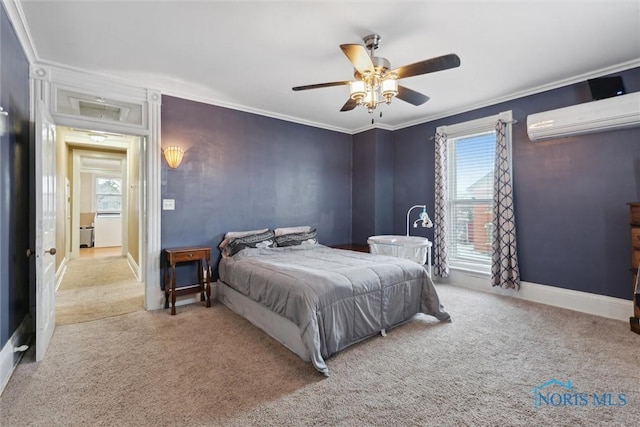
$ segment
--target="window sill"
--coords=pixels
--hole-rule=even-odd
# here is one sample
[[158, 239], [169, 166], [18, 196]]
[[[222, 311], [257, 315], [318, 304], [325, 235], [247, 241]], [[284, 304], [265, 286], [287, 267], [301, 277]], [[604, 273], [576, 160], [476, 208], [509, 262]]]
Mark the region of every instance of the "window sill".
[[98, 212], [96, 216], [99, 217], [120, 217], [122, 213], [118, 212]]
[[466, 274], [473, 275], [479, 277], [486, 278], [491, 276], [491, 272], [488, 270], [478, 270], [478, 269], [471, 266], [451, 266], [450, 264], [450, 270], [453, 270], [462, 272]]

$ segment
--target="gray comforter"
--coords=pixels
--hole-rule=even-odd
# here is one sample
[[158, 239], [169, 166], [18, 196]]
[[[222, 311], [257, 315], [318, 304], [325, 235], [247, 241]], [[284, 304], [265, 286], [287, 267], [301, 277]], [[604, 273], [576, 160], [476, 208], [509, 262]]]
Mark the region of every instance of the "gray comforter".
[[317, 370], [327, 375], [329, 370], [323, 360], [348, 346], [407, 320], [420, 312], [433, 316], [442, 321], [450, 321], [450, 316], [443, 310], [433, 283], [421, 265], [405, 259], [334, 249], [321, 245], [307, 245], [268, 249], [244, 249], [233, 257], [221, 260], [219, 267], [220, 280], [246, 296], [298, 325], [303, 342], [310, 352], [312, 361]]

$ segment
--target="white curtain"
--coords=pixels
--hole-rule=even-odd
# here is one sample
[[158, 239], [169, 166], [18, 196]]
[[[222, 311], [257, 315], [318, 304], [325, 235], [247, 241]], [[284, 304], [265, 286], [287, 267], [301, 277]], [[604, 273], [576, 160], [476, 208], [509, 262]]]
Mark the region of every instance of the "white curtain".
[[447, 207], [448, 196], [447, 173], [447, 136], [443, 133], [436, 133], [435, 140], [435, 195], [434, 218], [434, 240], [433, 263], [433, 271], [436, 276], [443, 277], [448, 277], [449, 273], [448, 252], [447, 236], [448, 232]]
[[493, 206], [493, 237], [491, 274], [492, 286], [520, 290], [520, 280], [516, 246], [516, 233], [510, 165], [510, 155], [507, 142], [507, 125], [500, 119], [496, 125], [496, 139]]

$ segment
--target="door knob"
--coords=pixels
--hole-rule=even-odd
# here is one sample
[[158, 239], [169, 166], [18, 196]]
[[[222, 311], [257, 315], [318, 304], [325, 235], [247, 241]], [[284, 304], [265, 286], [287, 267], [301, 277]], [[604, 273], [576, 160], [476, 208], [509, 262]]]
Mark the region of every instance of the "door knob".
[[55, 255], [56, 253], [56, 249], [54, 248], [52, 248], [47, 251], [44, 252], [46, 253], [50, 253], [48, 254]]
[[25, 254], [27, 258], [31, 257], [34, 253], [31, 249], [27, 249], [25, 252]]

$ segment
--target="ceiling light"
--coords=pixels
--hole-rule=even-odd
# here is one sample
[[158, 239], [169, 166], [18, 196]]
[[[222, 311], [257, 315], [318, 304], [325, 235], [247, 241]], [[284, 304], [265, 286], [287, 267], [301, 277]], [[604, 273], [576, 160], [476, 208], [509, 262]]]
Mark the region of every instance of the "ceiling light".
[[390, 103], [392, 98], [398, 94], [398, 86], [396, 78], [389, 78], [382, 81], [381, 89], [382, 95], [387, 103]]
[[364, 81], [358, 80], [357, 81], [353, 81], [349, 83], [350, 87], [350, 98], [359, 103], [366, 97], [367, 93], [367, 89]]
[[375, 73], [365, 77], [361, 80], [350, 82], [350, 96], [358, 105], [363, 106], [371, 113], [375, 110], [378, 104], [383, 103], [390, 104], [393, 97], [398, 94], [398, 84], [395, 76], [389, 73], [384, 77], [380, 74], [381, 70], [377, 67]]

